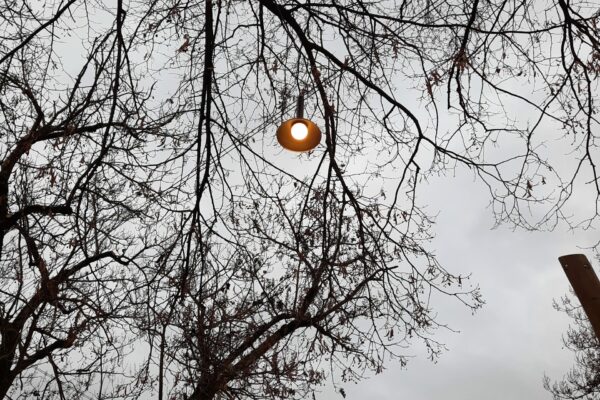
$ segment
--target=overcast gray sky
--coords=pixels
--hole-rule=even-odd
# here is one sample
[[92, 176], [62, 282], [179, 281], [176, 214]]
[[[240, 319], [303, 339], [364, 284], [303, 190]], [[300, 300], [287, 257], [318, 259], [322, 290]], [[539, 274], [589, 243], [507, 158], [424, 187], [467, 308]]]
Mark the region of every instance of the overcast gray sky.
[[[573, 354], [562, 347], [561, 337], [566, 331], [569, 321], [565, 314], [555, 311], [551, 302], [568, 292], [568, 282], [557, 260], [559, 255], [583, 252], [591, 259], [592, 253], [579, 247], [588, 247], [598, 241], [597, 231], [568, 232], [561, 226], [553, 232], [535, 232], [513, 231], [506, 227], [491, 230], [494, 222], [491, 210], [487, 208], [489, 196], [482, 184], [476, 182], [465, 172], [456, 175], [432, 179], [425, 185], [420, 185], [419, 202], [428, 205], [429, 214], [439, 215], [431, 231], [437, 236], [429, 247], [435, 251], [441, 264], [453, 273], [472, 273], [471, 282], [480, 286], [487, 305], [473, 316], [466, 307], [442, 297], [433, 305], [439, 314], [438, 322], [447, 324], [460, 333], [438, 330], [436, 338], [447, 345], [448, 349], [435, 363], [429, 362], [425, 349], [417, 342], [404, 353], [413, 356], [404, 370], [398, 363], [388, 362], [383, 373], [356, 384], [345, 384], [347, 399], [418, 400], [521, 399], [551, 399], [551, 395], [543, 389], [542, 380], [545, 373], [553, 379], [559, 379], [573, 365]], [[327, 385], [318, 398], [327, 400], [342, 399], [341, 395]], [[588, 204], [590, 208], [594, 206], [593, 201]], [[163, 85], [170, 83], [165, 79]], [[587, 206], [583, 200], [580, 205]]]
[[[404, 398], [413, 400], [516, 399], [551, 399], [551, 395], [544, 390], [542, 381], [544, 374], [558, 380], [573, 365], [573, 353], [563, 348], [561, 338], [569, 323], [567, 316], [553, 309], [551, 302], [568, 292], [569, 284], [557, 260], [560, 255], [582, 252], [592, 260], [593, 252], [577, 248], [591, 245], [599, 239], [596, 231], [568, 232], [564, 227], [551, 232], [533, 232], [513, 231], [505, 227], [491, 229], [494, 223], [485, 190], [464, 173], [456, 177], [442, 177], [431, 180], [427, 186], [421, 186], [421, 201], [429, 205], [428, 210], [432, 213], [438, 211], [437, 224], [433, 227], [436, 237], [432, 244], [441, 263], [452, 272], [472, 272], [472, 282], [480, 285], [486, 305], [474, 315], [464, 308], [445, 299], [436, 303], [440, 321], [461, 332], [438, 331], [437, 338], [449, 348], [435, 364], [428, 360], [426, 351], [418, 344], [407, 350], [406, 354], [415, 355], [404, 370], [398, 363], [389, 362], [384, 373], [358, 383], [344, 386], [348, 399], [375, 398], [385, 400]], [[320, 397], [330, 399], [343, 398], [330, 388], [326, 388]]]

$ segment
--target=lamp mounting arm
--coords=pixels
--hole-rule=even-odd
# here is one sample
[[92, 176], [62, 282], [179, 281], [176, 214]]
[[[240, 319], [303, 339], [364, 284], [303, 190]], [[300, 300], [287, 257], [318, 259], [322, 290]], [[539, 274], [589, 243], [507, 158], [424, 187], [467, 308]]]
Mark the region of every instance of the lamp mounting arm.
[[304, 91], [303, 89], [298, 96], [297, 101], [296, 114], [296, 118], [304, 118]]

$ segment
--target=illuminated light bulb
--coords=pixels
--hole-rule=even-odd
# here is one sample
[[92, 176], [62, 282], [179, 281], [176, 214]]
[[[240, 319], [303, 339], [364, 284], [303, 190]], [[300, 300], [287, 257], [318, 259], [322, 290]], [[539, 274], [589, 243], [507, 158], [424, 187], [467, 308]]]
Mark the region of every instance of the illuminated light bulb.
[[295, 140], [300, 141], [305, 140], [308, 135], [308, 128], [306, 124], [302, 122], [295, 122], [291, 127], [291, 135]]
[[305, 152], [313, 150], [317, 146], [319, 145], [322, 136], [319, 128], [315, 123], [307, 119], [297, 117], [283, 122], [277, 130], [277, 140], [282, 147], [288, 150], [296, 152]]

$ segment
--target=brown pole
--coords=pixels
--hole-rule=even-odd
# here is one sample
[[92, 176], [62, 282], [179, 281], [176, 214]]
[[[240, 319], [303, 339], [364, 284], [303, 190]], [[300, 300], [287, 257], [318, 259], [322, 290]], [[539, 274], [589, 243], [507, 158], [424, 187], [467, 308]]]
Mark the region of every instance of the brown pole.
[[598, 339], [600, 340], [600, 281], [598, 278], [586, 256], [582, 254], [572, 254], [559, 257], [559, 261], [563, 268], [593, 328]]

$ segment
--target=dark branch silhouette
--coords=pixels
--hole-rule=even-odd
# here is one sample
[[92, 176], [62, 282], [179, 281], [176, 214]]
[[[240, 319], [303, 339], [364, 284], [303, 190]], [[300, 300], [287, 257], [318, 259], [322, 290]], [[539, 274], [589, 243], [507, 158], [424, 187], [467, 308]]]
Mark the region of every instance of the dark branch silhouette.
[[[0, 4], [0, 398], [267, 399], [314, 397], [320, 385], [330, 380], [343, 397], [349, 391], [347, 384], [383, 370], [388, 362], [406, 363], [404, 349], [416, 341], [424, 343], [435, 359], [445, 347], [435, 339], [435, 329], [446, 328], [434, 307], [449, 298], [474, 311], [483, 304], [478, 289], [466, 277], [446, 270], [429, 244], [433, 219], [420, 199], [420, 187], [431, 176], [471, 171], [490, 193], [491, 211], [499, 222], [526, 229], [596, 226], [598, 215], [572, 213], [574, 193], [583, 193], [598, 204], [597, 152], [600, 10], [592, 2], [555, 0], [543, 6], [529, 1], [354, 1], [350, 2], [123, 0], [108, 2], [51, 0], [41, 4], [27, 0]], [[294, 114], [295, 99], [302, 93], [305, 99], [304, 116], [319, 125], [325, 140], [313, 151], [300, 155], [281, 151], [274, 136], [278, 125]]]

